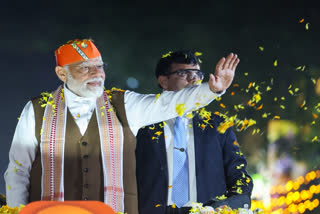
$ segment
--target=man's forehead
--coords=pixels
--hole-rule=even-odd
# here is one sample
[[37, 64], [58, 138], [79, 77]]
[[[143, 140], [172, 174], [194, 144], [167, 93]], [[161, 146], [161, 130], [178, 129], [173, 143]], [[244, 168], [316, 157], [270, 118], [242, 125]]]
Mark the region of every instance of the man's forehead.
[[171, 70], [173, 71], [183, 69], [200, 69], [200, 65], [198, 64], [188, 64], [176, 63], [172, 63], [171, 66]]
[[72, 66], [77, 66], [88, 65], [100, 63], [103, 63], [103, 61], [101, 57], [97, 57], [97, 58], [85, 60], [77, 62], [70, 64]]

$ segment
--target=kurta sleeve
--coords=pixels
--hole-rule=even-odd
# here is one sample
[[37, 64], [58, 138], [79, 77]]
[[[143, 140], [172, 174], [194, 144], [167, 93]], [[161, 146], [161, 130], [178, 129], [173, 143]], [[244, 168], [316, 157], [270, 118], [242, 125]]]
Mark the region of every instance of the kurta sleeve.
[[128, 122], [130, 128], [134, 135], [137, 135], [138, 130], [142, 127], [148, 125], [159, 122], [167, 120], [178, 116], [178, 113], [189, 112], [207, 105], [214, 100], [216, 96], [220, 96], [225, 92], [218, 94], [214, 93], [210, 90], [208, 82], [203, 84], [195, 86], [185, 88], [182, 90], [176, 91], [165, 91], [158, 95], [152, 94], [146, 95], [128, 91], [125, 92], [124, 103], [125, 101], [125, 109]]
[[35, 126], [34, 111], [33, 106], [31, 101], [29, 101], [24, 108], [22, 112], [15, 131], [11, 147], [9, 153], [9, 164], [7, 169], [4, 175], [6, 186], [6, 193], [7, 203], [10, 207], [14, 207], [18, 206], [22, 203], [24, 205], [28, 203], [29, 191], [29, 183], [30, 172], [37, 150], [38, 143], [35, 134]]

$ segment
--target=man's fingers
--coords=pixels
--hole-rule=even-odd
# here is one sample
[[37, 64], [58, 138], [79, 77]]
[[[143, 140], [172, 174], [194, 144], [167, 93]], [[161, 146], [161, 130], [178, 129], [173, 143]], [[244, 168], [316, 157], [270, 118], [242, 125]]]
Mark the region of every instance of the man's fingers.
[[231, 59], [235, 56], [234, 55], [233, 53], [230, 53], [227, 57], [223, 66], [223, 69], [228, 69], [231, 61], [233, 60]]
[[235, 70], [240, 61], [240, 60], [238, 57], [233, 64], [232, 66], [232, 70]]
[[221, 71], [223, 69], [223, 65], [226, 59], [224, 58], [226, 57], [222, 57], [218, 62], [216, 67], [216, 71]]
[[234, 56], [232, 58], [228, 68], [231, 69], [232, 69], [234, 64], [238, 57], [237, 54], [234, 54]]

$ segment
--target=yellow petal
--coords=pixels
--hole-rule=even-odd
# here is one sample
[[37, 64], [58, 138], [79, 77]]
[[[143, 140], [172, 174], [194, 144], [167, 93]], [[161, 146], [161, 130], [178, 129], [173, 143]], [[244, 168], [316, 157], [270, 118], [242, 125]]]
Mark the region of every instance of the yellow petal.
[[154, 133], [157, 135], [160, 136], [163, 132], [162, 131], [158, 131]]
[[277, 65], [278, 67], [278, 63], [276, 59], [273, 64], [275, 68]]
[[280, 119], [280, 116], [276, 116], [278, 115], [274, 116], [273, 120], [274, 119]]
[[20, 163], [16, 160], [15, 159], [16, 164], [20, 166], [23, 164]]
[[260, 51], [264, 51], [264, 47], [260, 46], [259, 47]]
[[291, 90], [287, 91], [292, 95], [294, 95], [293, 91]]
[[156, 93], [155, 100], [156, 100], [160, 97], [160, 93], [158, 93], [157, 95]]
[[197, 56], [201, 56], [203, 54], [200, 52], [195, 52], [194, 55]]
[[263, 105], [262, 103], [260, 106], [255, 109], [258, 110], [262, 109]]
[[155, 205], [155, 207], [160, 207], [161, 205], [162, 204], [159, 204]]
[[186, 108], [185, 104], [181, 103], [183, 104], [177, 104], [176, 107], [176, 111], [179, 116], [182, 116], [183, 115], [185, 110], [186, 110]]
[[309, 30], [310, 23], [306, 23], [305, 25], [305, 29], [308, 30]]
[[172, 204], [172, 208], [176, 208], [176, 205], [174, 204]]
[[248, 72], [247, 72], [243, 74], [246, 76], [248, 76]]
[[318, 141], [318, 136], [315, 136], [312, 140], [312, 142]]

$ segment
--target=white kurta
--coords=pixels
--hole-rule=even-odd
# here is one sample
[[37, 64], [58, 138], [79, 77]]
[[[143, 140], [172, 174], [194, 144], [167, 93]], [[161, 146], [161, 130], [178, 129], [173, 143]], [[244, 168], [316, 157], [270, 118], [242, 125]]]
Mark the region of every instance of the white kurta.
[[[130, 91], [126, 91], [124, 97], [124, 102], [126, 114], [129, 126], [135, 136], [141, 127], [173, 118], [177, 117], [176, 105], [184, 103], [186, 108], [184, 112], [188, 112], [196, 108], [196, 103], [200, 103], [199, 108], [209, 104], [218, 94], [212, 93], [207, 82], [199, 86], [189, 87], [176, 92], [168, 91], [164, 91], [157, 99], [155, 94], [144, 95]], [[6, 186], [6, 192], [7, 202], [10, 207], [18, 206], [22, 204], [24, 205], [28, 203], [29, 191], [29, 180], [32, 164], [35, 158], [38, 146], [38, 142], [36, 138], [35, 129], [35, 121], [33, 105], [30, 100], [24, 108], [22, 112], [16, 128], [9, 154], [9, 165], [4, 175]], [[95, 107], [95, 99], [80, 97], [74, 94], [65, 87], [65, 95], [66, 105], [74, 118], [80, 130], [81, 134], [84, 134], [89, 122]]]

